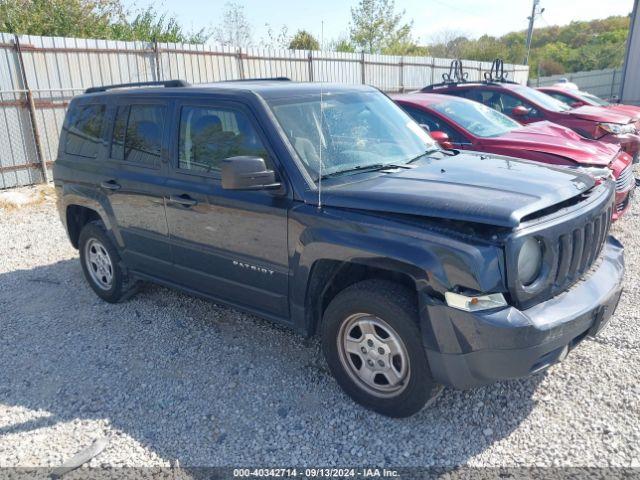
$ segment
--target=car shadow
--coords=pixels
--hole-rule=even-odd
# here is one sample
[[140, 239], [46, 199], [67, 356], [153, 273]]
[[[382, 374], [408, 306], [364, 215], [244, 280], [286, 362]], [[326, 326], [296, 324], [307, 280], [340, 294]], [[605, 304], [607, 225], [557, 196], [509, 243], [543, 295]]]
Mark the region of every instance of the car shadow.
[[[544, 374], [467, 391], [446, 390], [431, 407], [408, 419], [391, 419], [370, 412], [353, 403], [336, 385], [322, 357], [317, 339], [305, 339], [267, 321], [151, 284], [128, 301], [113, 305], [101, 301], [85, 283], [77, 258], [35, 268], [0, 274], [0, 403], [8, 407], [38, 412], [27, 420], [0, 424], [0, 435], [32, 435], [55, 442], [55, 437], [39, 437], [35, 433], [62, 423], [89, 420], [106, 421], [109, 431], [130, 437], [165, 460], [177, 460], [184, 466], [239, 465], [308, 465], [447, 466], [463, 464], [509, 434], [528, 416], [534, 405], [533, 395]], [[102, 453], [108, 464], [110, 449]]]

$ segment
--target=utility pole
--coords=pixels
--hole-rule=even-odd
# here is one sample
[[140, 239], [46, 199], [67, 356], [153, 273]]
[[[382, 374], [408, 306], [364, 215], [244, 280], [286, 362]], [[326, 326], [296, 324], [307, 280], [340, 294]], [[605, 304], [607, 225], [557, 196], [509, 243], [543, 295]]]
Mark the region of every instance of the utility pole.
[[544, 7], [538, 11], [538, 6], [541, 0], [533, 0], [532, 12], [530, 17], [528, 17], [529, 23], [526, 45], [526, 56], [524, 60], [524, 64], [527, 65], [528, 63], [531, 45], [534, 25], [535, 17], [539, 14], [544, 13]]

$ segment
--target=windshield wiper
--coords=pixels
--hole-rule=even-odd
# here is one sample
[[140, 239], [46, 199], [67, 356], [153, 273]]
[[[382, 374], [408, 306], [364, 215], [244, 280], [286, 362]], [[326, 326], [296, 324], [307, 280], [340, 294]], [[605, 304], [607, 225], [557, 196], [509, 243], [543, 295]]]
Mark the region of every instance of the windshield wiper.
[[385, 169], [390, 168], [408, 168], [404, 165], [400, 165], [391, 163], [376, 163], [378, 164], [361, 165], [357, 165], [353, 167], [348, 168], [322, 175], [323, 180], [325, 178], [338, 176], [342, 174], [352, 172], [373, 171]]
[[432, 148], [434, 149], [429, 149], [409, 159], [405, 164], [409, 164], [414, 162], [425, 156], [431, 155], [431, 154], [439, 152], [442, 152], [442, 149], [438, 148]]

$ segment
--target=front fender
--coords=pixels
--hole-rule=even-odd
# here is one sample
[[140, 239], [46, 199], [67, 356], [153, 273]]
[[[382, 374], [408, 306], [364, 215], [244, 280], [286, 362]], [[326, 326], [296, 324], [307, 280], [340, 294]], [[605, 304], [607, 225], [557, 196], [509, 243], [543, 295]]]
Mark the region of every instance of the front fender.
[[304, 206], [292, 211], [290, 217], [290, 255], [293, 280], [290, 284], [290, 295], [293, 317], [304, 308], [308, 285], [314, 263], [321, 259], [355, 263], [406, 274], [414, 280], [418, 293], [428, 292], [418, 296], [440, 303], [445, 292], [454, 288], [469, 289], [482, 292], [505, 291], [503, 249], [485, 240], [432, 227], [427, 223], [419, 225], [414, 222], [402, 222], [399, 218], [391, 216], [375, 216], [361, 212], [326, 208], [320, 211], [314, 206]]

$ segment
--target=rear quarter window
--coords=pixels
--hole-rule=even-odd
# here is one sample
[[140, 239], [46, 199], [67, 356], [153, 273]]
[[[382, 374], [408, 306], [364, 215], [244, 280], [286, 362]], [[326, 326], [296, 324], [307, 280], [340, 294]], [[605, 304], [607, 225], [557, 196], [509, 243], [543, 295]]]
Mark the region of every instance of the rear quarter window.
[[100, 144], [103, 140], [102, 135], [105, 118], [105, 105], [92, 104], [74, 107], [69, 111], [65, 131], [65, 138], [64, 151], [68, 154], [89, 158], [97, 158]]

